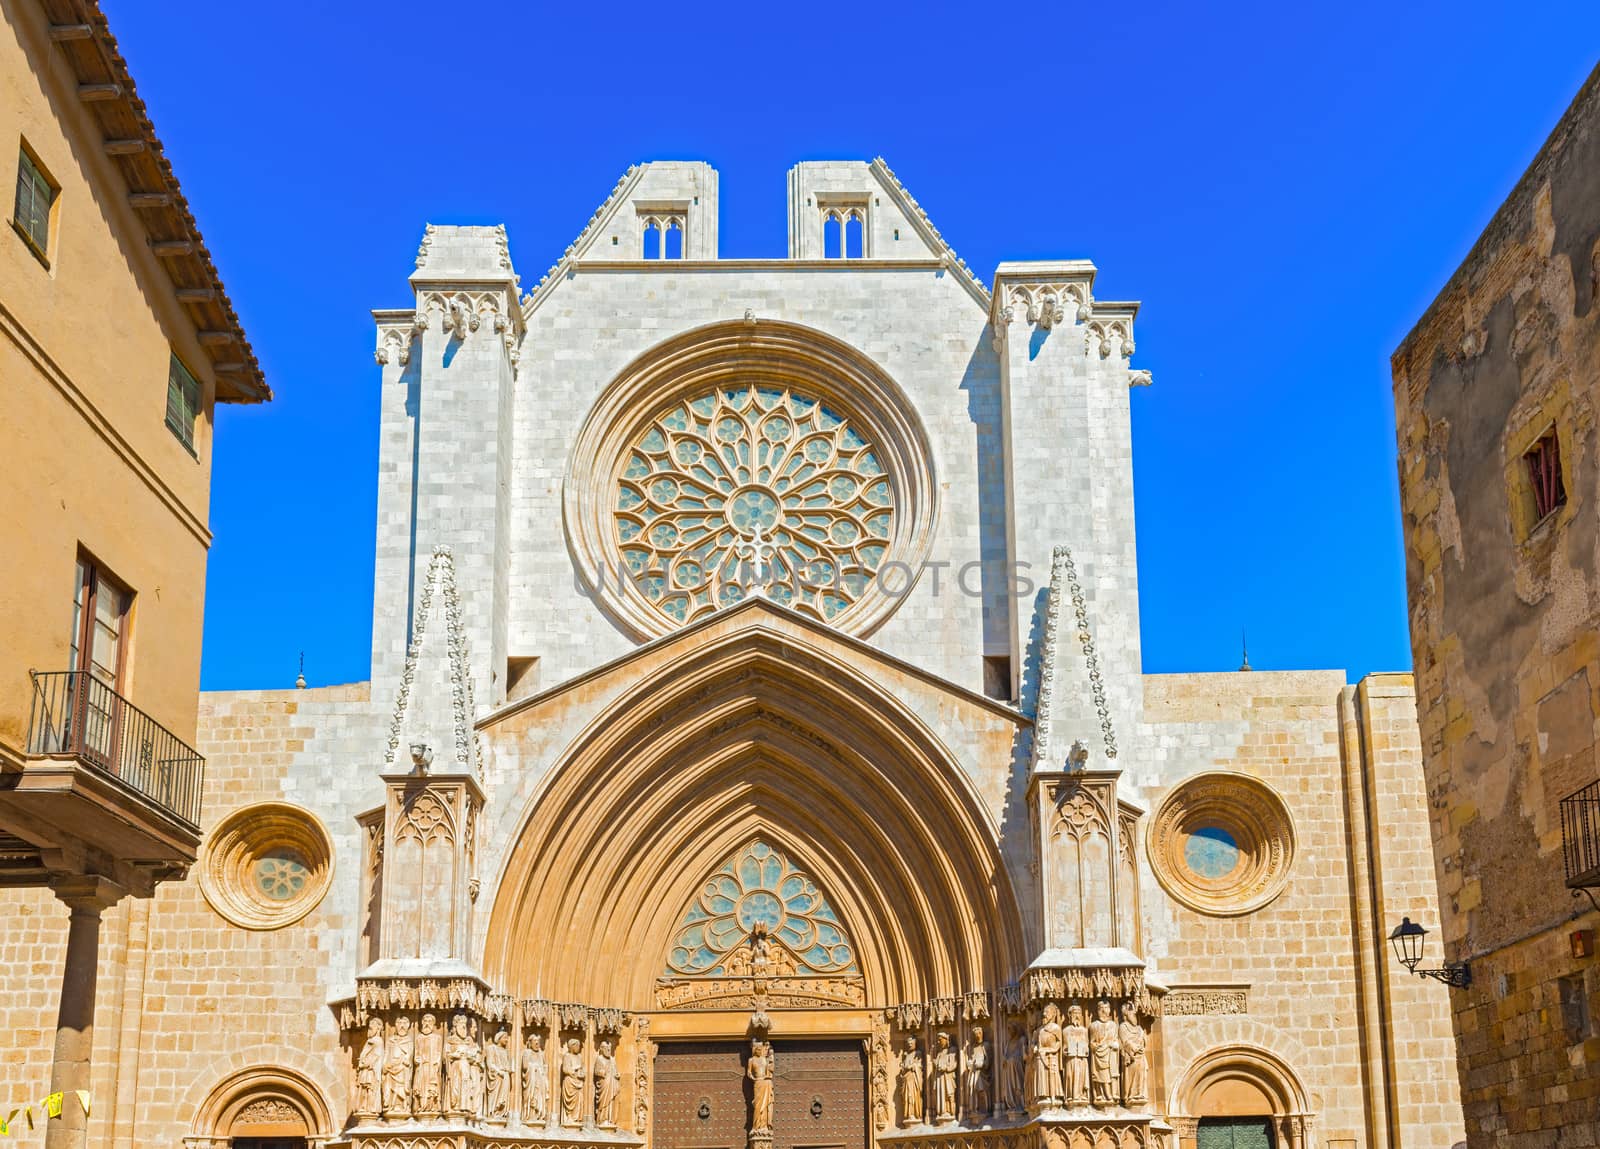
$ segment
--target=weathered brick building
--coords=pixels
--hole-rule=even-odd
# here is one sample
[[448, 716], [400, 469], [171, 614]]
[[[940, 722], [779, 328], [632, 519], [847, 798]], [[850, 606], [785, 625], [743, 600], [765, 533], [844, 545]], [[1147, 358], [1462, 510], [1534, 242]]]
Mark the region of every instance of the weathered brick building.
[[1600, 381], [1600, 72], [1584, 87], [1452, 279], [1392, 357], [1416, 683], [1447, 958], [1470, 965], [1471, 986], [1451, 990], [1469, 1143], [1475, 1146], [1589, 1146], [1600, 1138], [1600, 973], [1592, 940], [1600, 917], [1580, 890], [1600, 877], [1600, 768], [1594, 747], [1600, 701], [1600, 539], [1597, 535], [1596, 396]]

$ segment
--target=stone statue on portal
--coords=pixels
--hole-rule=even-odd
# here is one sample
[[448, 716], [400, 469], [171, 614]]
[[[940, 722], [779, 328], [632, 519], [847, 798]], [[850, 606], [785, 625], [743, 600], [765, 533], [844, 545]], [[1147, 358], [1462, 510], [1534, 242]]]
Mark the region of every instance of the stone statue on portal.
[[1098, 1002], [1096, 1018], [1089, 1025], [1091, 1099], [1094, 1106], [1103, 1108], [1115, 1105], [1118, 1099], [1120, 1070], [1119, 1059], [1120, 1043], [1117, 1023], [1113, 1020], [1111, 1003], [1103, 999]]
[[388, 1118], [410, 1116], [413, 1082], [415, 1037], [411, 1031], [411, 1018], [402, 1014], [394, 1023], [394, 1030], [388, 1040], [382, 1076], [383, 1112]]
[[521, 1074], [522, 1094], [521, 1098], [522, 1120], [526, 1125], [543, 1126], [549, 1117], [549, 1073], [541, 1034], [535, 1033], [529, 1035], [521, 1057]]
[[899, 1093], [902, 1115], [902, 1124], [906, 1126], [921, 1124], [924, 1116], [924, 1073], [923, 1056], [918, 1047], [917, 1039], [910, 1035], [906, 1040], [899, 1077]]
[[581, 1051], [582, 1047], [580, 1040], [574, 1037], [569, 1039], [560, 1060], [561, 1098], [561, 1125], [568, 1128], [580, 1128], [583, 1124], [583, 1097], [587, 1079], [587, 1074]]
[[374, 1017], [369, 1021], [368, 1035], [358, 1057], [355, 1082], [354, 1110], [357, 1114], [375, 1116], [381, 1113], [381, 1077], [383, 1070], [385, 1054], [384, 1024], [381, 1018]]
[[611, 1041], [603, 1039], [599, 1043], [593, 1067], [595, 1094], [595, 1122], [601, 1129], [616, 1129], [616, 1112], [621, 1080]]
[[441, 1111], [441, 1083], [443, 1052], [443, 1033], [438, 1029], [436, 1016], [430, 1012], [422, 1016], [415, 1042], [415, 1065], [413, 1081], [414, 1113], [418, 1116], [435, 1116]]

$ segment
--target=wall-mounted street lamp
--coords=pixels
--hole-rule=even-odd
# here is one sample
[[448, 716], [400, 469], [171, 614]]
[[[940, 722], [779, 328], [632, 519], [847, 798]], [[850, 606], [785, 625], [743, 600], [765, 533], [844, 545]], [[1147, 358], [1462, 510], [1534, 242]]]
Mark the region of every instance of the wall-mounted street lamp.
[[1425, 938], [1428, 932], [1425, 927], [1414, 923], [1407, 917], [1403, 917], [1400, 925], [1390, 934], [1389, 939], [1400, 962], [1411, 972], [1420, 977], [1430, 977], [1455, 987], [1467, 987], [1472, 983], [1468, 963], [1455, 963], [1446, 961], [1441, 968], [1418, 969], [1423, 957]]

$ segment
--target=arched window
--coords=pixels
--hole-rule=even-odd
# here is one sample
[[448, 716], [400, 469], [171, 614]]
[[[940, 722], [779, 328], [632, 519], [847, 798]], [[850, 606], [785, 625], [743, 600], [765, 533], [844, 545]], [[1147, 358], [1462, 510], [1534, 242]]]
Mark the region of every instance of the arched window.
[[665, 235], [665, 244], [662, 258], [673, 260], [684, 258], [684, 229], [676, 219], [669, 223]]
[[843, 222], [838, 212], [830, 211], [823, 216], [823, 255], [825, 259], [835, 259], [842, 257], [843, 231]]
[[844, 225], [844, 248], [842, 253], [844, 258], [863, 258], [863, 232], [864, 226], [863, 219], [860, 213], [856, 211], [850, 211]]
[[662, 255], [662, 233], [658, 222], [652, 218], [646, 221], [643, 233], [643, 243], [642, 258], [648, 260], [660, 259]]

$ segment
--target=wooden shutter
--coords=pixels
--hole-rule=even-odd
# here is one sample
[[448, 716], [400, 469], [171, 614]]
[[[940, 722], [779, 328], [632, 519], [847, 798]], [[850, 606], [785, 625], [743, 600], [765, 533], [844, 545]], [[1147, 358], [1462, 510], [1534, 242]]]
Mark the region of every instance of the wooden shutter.
[[41, 252], [45, 251], [48, 240], [49, 210], [53, 195], [52, 187], [25, 151], [19, 151], [17, 186], [14, 217], [18, 225]]
[[195, 453], [194, 440], [194, 429], [200, 406], [200, 386], [174, 353], [170, 360], [166, 415], [167, 425], [191, 453]]

